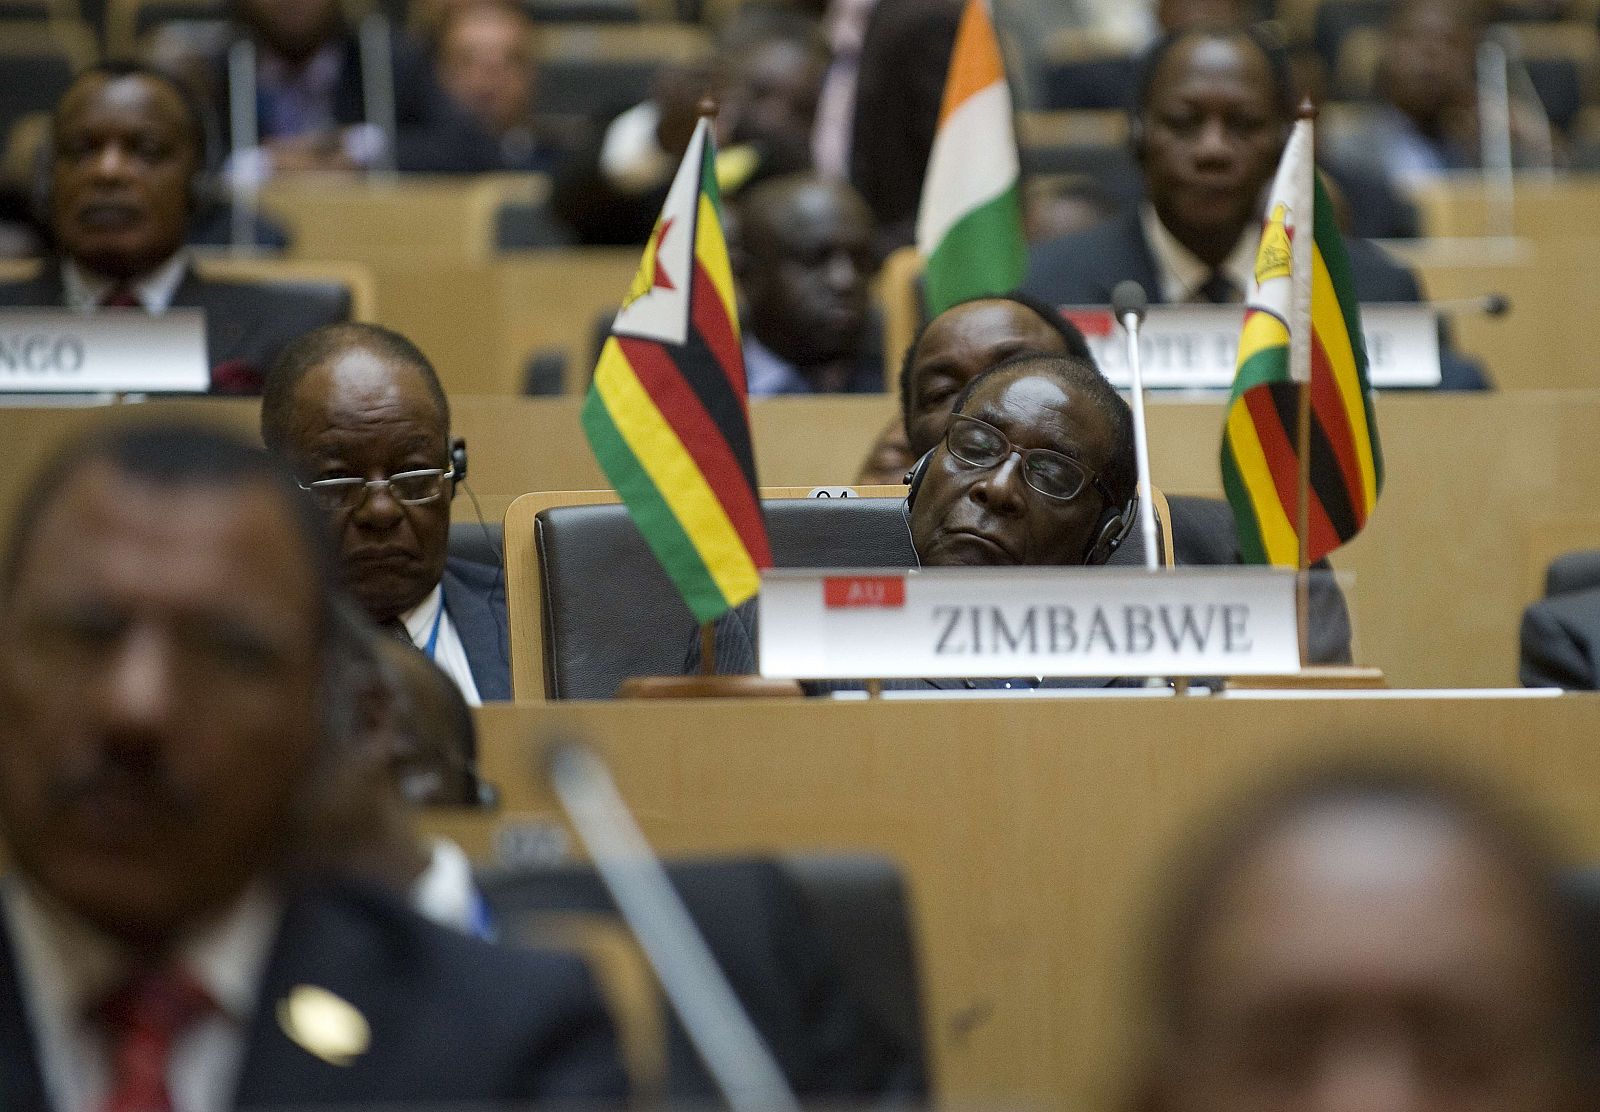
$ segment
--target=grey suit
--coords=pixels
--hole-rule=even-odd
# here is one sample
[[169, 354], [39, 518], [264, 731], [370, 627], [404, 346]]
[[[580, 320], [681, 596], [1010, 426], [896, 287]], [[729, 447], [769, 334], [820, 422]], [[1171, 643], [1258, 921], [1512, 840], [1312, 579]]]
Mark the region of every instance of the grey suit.
[[[264, 374], [283, 347], [302, 334], [323, 325], [351, 319], [350, 291], [329, 283], [255, 283], [203, 279], [191, 269], [186, 272], [173, 297], [172, 307], [201, 309], [205, 312], [208, 356], [212, 374], [211, 392], [227, 394], [259, 394]], [[0, 307], [62, 307], [68, 304], [59, 260], [51, 260], [38, 275], [25, 281], [0, 283]]]
[[[1129, 279], [1139, 282], [1156, 305], [1163, 301], [1161, 276], [1154, 254], [1147, 241], [1138, 210], [1112, 218], [1091, 229], [1039, 244], [1030, 250], [1024, 290], [1052, 305], [1109, 305], [1114, 286]], [[1377, 303], [1412, 303], [1426, 300], [1414, 274], [1367, 241], [1351, 238], [1345, 241], [1358, 300]], [[1441, 358], [1443, 376], [1441, 390], [1481, 390], [1490, 388], [1481, 367], [1448, 346], [1448, 337], [1442, 337]]]

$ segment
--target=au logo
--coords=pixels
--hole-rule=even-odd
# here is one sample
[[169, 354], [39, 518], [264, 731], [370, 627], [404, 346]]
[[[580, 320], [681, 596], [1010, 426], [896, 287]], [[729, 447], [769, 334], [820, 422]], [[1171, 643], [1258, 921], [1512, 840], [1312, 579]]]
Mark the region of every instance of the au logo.
[[1274, 209], [1264, 229], [1256, 264], [1255, 279], [1258, 286], [1278, 278], [1290, 278], [1292, 273], [1292, 232], [1286, 227], [1287, 207], [1280, 203]]
[[657, 288], [673, 291], [675, 287], [666, 273], [659, 259], [660, 247], [672, 229], [676, 218], [670, 217], [658, 222], [646, 244], [640, 265], [623, 303], [624, 309]]
[[371, 1038], [370, 1026], [364, 1016], [350, 1003], [321, 987], [303, 984], [295, 987], [278, 1003], [277, 1018], [280, 1027], [288, 1037], [308, 1052], [335, 1066], [348, 1066], [369, 1049]]

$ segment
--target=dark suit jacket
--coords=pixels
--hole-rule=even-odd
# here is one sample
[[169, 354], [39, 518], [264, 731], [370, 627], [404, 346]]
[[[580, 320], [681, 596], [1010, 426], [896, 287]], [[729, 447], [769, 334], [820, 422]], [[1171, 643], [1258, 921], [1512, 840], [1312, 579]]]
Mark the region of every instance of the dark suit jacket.
[[1526, 687], [1559, 687], [1564, 689], [1589, 691], [1600, 689], [1600, 588], [1591, 588], [1548, 597], [1532, 604], [1523, 613], [1520, 635], [1520, 681]]
[[925, 169], [937, 127], [946, 77], [963, 6], [958, 0], [877, 0], [864, 33], [852, 127], [849, 177], [868, 204], [878, 224], [882, 253], [912, 242]]
[[[1137, 209], [1110, 219], [1091, 229], [1037, 245], [1030, 250], [1024, 290], [1053, 305], [1109, 305], [1116, 284], [1131, 279], [1142, 284], [1154, 305], [1163, 303], [1161, 274], [1145, 235]], [[1352, 238], [1346, 241], [1357, 298], [1365, 302], [1420, 302], [1425, 300], [1415, 275], [1368, 241]], [[1441, 342], [1442, 390], [1480, 390], [1489, 388], [1481, 368]]]
[[[442, 173], [488, 172], [499, 168], [500, 154], [497, 145], [472, 119], [450, 99], [437, 82], [428, 56], [408, 37], [396, 30], [391, 35], [391, 55], [393, 60], [396, 128], [395, 147], [396, 168], [403, 171]], [[334, 120], [341, 127], [366, 122], [359, 41], [353, 30], [341, 38], [342, 65], [333, 97]], [[227, 122], [231, 117], [225, 63], [219, 59], [212, 86], [218, 90], [217, 118]], [[258, 117], [263, 139], [273, 138]]]
[[[582, 962], [565, 955], [494, 947], [429, 923], [388, 894], [353, 886], [329, 885], [308, 890], [290, 901], [267, 965], [254, 1017], [248, 1027], [236, 1106], [263, 1108], [526, 1102], [620, 1104], [626, 1088], [608, 1018]], [[300, 984], [322, 987], [353, 1005], [371, 1025], [371, 1048], [347, 1066], [330, 1065], [291, 1040], [277, 1021], [277, 1003]], [[10, 941], [0, 928], [0, 1088], [7, 1112], [49, 1112]]]
[[[264, 375], [283, 347], [299, 336], [321, 325], [350, 320], [351, 306], [348, 290], [334, 296], [325, 289], [306, 285], [220, 281], [201, 278], [190, 269], [176, 290], [172, 307], [203, 309], [206, 319], [208, 361], [212, 369], [212, 393], [259, 394]], [[67, 304], [60, 263], [52, 260], [34, 279], [0, 284], [0, 307], [61, 307]]]
[[441, 582], [446, 610], [462, 642], [481, 701], [508, 701], [512, 698], [509, 665], [508, 617], [503, 569], [452, 556], [448, 561]]

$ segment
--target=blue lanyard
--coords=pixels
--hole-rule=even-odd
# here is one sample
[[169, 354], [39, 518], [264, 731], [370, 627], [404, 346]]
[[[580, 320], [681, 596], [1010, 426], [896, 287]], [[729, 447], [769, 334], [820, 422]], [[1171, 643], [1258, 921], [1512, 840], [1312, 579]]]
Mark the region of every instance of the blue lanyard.
[[441, 592], [439, 604], [427, 643], [423, 650], [430, 660], [434, 660], [444, 611], [444, 600]]

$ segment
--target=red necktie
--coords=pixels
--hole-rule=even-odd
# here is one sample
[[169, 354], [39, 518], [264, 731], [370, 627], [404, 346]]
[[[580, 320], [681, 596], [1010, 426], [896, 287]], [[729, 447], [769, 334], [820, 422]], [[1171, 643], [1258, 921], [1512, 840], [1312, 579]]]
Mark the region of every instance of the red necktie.
[[102, 303], [102, 307], [109, 308], [142, 308], [142, 304], [132, 288], [126, 285], [121, 285], [112, 290]]
[[166, 1077], [174, 1044], [185, 1030], [214, 1006], [206, 991], [188, 974], [180, 970], [165, 970], [140, 974], [109, 996], [96, 1012], [109, 1041], [112, 1069], [111, 1090], [103, 1112], [172, 1112], [173, 1106]]

